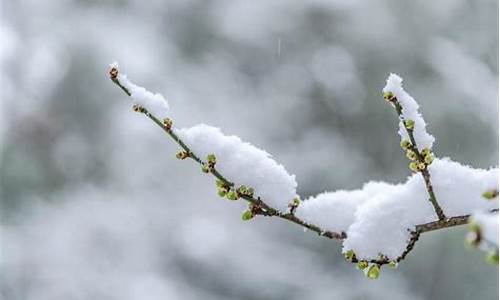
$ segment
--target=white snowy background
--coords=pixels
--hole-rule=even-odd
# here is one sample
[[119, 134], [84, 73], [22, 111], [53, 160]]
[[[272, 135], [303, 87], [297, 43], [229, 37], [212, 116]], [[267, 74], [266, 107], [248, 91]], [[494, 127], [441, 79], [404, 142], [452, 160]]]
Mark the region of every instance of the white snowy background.
[[437, 156], [449, 156], [459, 162], [485, 168], [498, 165], [498, 2], [490, 1], [443, 0], [434, 2], [386, 1], [149, 1], [0, 1], [1, 5], [0, 38], [0, 206], [0, 298], [6, 299], [497, 299], [498, 269], [485, 264], [483, 254], [463, 248], [464, 227], [425, 235], [397, 271], [383, 269], [380, 280], [370, 281], [341, 257], [340, 243], [322, 239], [291, 224], [265, 217], [242, 223], [239, 215], [246, 205], [219, 199], [211, 177], [201, 174], [198, 165], [173, 158], [177, 149], [149, 120], [131, 111], [128, 99], [108, 80], [107, 65], [116, 59], [135, 82], [165, 96], [172, 107], [172, 119], [180, 126], [208, 123], [268, 151], [296, 177], [299, 193], [303, 198], [337, 188], [357, 189], [371, 179], [402, 183], [408, 174], [407, 161], [400, 149], [396, 114], [381, 98], [381, 90], [390, 71], [405, 77], [405, 89], [419, 101], [429, 132], [435, 136], [434, 150]]

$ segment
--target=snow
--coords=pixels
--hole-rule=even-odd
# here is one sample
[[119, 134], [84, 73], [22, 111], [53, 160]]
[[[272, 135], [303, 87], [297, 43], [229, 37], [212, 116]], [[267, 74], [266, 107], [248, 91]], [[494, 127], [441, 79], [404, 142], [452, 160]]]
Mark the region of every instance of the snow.
[[[384, 254], [390, 259], [395, 259], [404, 251], [414, 229], [416, 225], [436, 221], [437, 217], [432, 205], [428, 200], [428, 196], [423, 178], [420, 174], [412, 174], [405, 183], [395, 184], [379, 182], [370, 182], [366, 184], [359, 190], [324, 193], [306, 200], [296, 209], [296, 215], [307, 222], [319, 225], [323, 230], [344, 231], [348, 234], [343, 243], [344, 252], [353, 249], [358, 259], [368, 259], [377, 258], [380, 253]], [[498, 168], [488, 170], [476, 169], [454, 162], [447, 158], [436, 159], [429, 167], [435, 194], [441, 207], [447, 216], [454, 216], [470, 214], [479, 209], [486, 211], [498, 207], [498, 200], [485, 201], [482, 195], [484, 191], [498, 186]]]
[[[404, 120], [413, 120], [415, 123], [413, 133], [417, 147], [420, 151], [426, 148], [432, 149], [435, 138], [426, 131], [426, 124], [422, 116], [418, 111], [419, 107], [418, 103], [403, 89], [402, 84], [403, 79], [396, 74], [391, 73], [388, 77], [386, 86], [383, 88], [383, 92], [386, 93], [390, 92], [395, 96], [402, 107], [402, 116]], [[402, 119], [399, 123], [399, 130], [398, 132], [401, 137], [401, 140], [410, 140], [406, 129]]]
[[480, 226], [481, 230], [482, 239], [486, 240], [488, 244], [489, 243], [497, 246], [498, 248], [499, 242], [499, 219], [498, 213], [494, 213], [476, 212], [471, 216], [470, 220], [471, 222]]
[[294, 175], [290, 175], [283, 166], [274, 161], [270, 154], [248, 143], [244, 142], [237, 136], [227, 136], [223, 134], [219, 128], [214, 127], [202, 124], [190, 128], [174, 129], [175, 133], [189, 146], [194, 153], [202, 159], [205, 159], [208, 154], [215, 154], [217, 159], [216, 167], [218, 171], [235, 184], [237, 186], [244, 185], [248, 187], [252, 187], [255, 191], [255, 196], [261, 197], [265, 203], [283, 212], [287, 211], [287, 206], [297, 195], [296, 190], [297, 184]]
[[326, 230], [337, 232], [346, 231], [350, 225], [354, 222], [354, 216], [356, 209], [366, 201], [372, 195], [386, 190], [392, 185], [382, 182], [370, 182], [364, 185], [362, 189], [350, 191], [345, 190], [341, 190], [334, 192], [325, 192], [313, 197], [310, 197], [301, 203], [295, 213], [298, 218], [309, 221], [313, 221], [314, 224]]
[[[133, 83], [129, 80], [125, 74], [119, 73], [116, 78], [122, 86], [124, 86], [130, 93], [133, 100], [133, 104], [141, 106], [148, 110], [152, 114], [156, 117], [162, 119], [166, 118], [168, 116], [169, 106], [167, 101], [161, 94], [157, 93], [153, 93], [149, 91], [144, 88]], [[110, 69], [114, 68], [118, 69], [118, 63], [115, 62], [110, 65]]]

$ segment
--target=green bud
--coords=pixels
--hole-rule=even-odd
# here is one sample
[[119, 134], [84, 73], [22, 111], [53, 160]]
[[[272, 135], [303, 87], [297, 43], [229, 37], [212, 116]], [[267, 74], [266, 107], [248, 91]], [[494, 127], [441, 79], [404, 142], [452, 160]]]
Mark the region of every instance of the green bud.
[[301, 202], [299, 198], [294, 198], [292, 201], [293, 205], [297, 206], [300, 205], [300, 201]]
[[162, 122], [164, 127], [166, 128], [164, 129], [170, 130], [173, 124], [173, 122], [170, 118], [164, 118]]
[[225, 187], [220, 187], [218, 190], [218, 195], [223, 198], [226, 196], [228, 191], [227, 190]]
[[202, 168], [201, 166], [202, 172], [207, 173], [211, 172], [210, 171], [210, 169], [208, 165], [204, 164], [202, 164]]
[[486, 261], [490, 264], [494, 265], [498, 265], [499, 263], [499, 253], [497, 248], [496, 250], [490, 251], [486, 254]]
[[429, 165], [430, 164], [432, 163], [434, 158], [432, 154], [428, 154], [424, 156], [424, 162]]
[[380, 273], [380, 268], [378, 264], [370, 264], [364, 271], [366, 276], [370, 279], [376, 279], [379, 277]]
[[410, 141], [405, 139], [401, 141], [400, 144], [401, 148], [405, 149], [405, 150], [411, 147], [412, 145]]
[[415, 161], [417, 158], [417, 154], [412, 150], [407, 150], [406, 155], [407, 158], [413, 161]]
[[247, 221], [253, 218], [254, 217], [253, 213], [249, 210], [245, 210], [242, 215], [242, 219], [243, 221]]
[[216, 186], [220, 188], [227, 186], [225, 185], [224, 181], [220, 180], [221, 179], [216, 179]]
[[414, 120], [408, 119], [409, 120], [405, 120], [404, 123], [405, 127], [410, 130], [413, 130], [414, 128], [415, 123]]
[[233, 200], [233, 201], [238, 199], [239, 197], [237, 192], [233, 190], [229, 190], [231, 191], [228, 191], [226, 196], [228, 200]]
[[357, 265], [357, 267], [359, 270], [363, 270], [368, 267], [368, 262], [363, 260], [361, 261], [359, 261]]
[[242, 185], [238, 188], [238, 193], [245, 195], [247, 195], [248, 190], [246, 186]]
[[491, 200], [498, 197], [499, 193], [498, 190], [492, 189], [493, 190], [489, 190], [483, 193], [482, 196], [483, 197], [488, 200]]
[[421, 152], [422, 155], [425, 156], [430, 155], [431, 153], [430, 149], [428, 148], [424, 148]]
[[410, 170], [414, 171], [415, 172], [419, 171], [418, 170], [418, 163], [416, 162], [411, 162], [409, 165]]
[[389, 267], [394, 269], [398, 267], [398, 263], [395, 261], [393, 260], [388, 263], [388, 267]]
[[249, 189], [248, 187], [247, 194], [248, 196], [253, 197], [254, 195], [254, 189], [250, 187]]
[[388, 91], [390, 92], [384, 92], [383, 95], [384, 100], [389, 101], [393, 101], [395, 98], [392, 92]]
[[420, 171], [424, 170], [426, 167], [425, 163], [421, 162], [420, 161], [417, 165], [417, 170]]
[[355, 258], [355, 254], [353, 250], [348, 250], [348, 251], [344, 253], [345, 259], [349, 261], [351, 261]]
[[207, 155], [207, 161], [209, 165], [215, 165], [216, 161], [216, 157], [215, 154], [211, 154]]

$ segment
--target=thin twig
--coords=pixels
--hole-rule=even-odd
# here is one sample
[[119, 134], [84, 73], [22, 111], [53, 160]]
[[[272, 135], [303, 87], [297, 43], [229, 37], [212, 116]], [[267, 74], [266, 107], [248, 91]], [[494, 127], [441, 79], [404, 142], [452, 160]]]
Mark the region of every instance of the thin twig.
[[[239, 197], [256, 206], [259, 208], [259, 214], [266, 216], [275, 216], [290, 221], [316, 233], [321, 236], [324, 236], [331, 239], [336, 239], [340, 240], [345, 238], [346, 234], [343, 232], [339, 233], [322, 229], [316, 225], [310, 224], [290, 213], [283, 213], [276, 209], [271, 207], [259, 198], [255, 198], [247, 195], [241, 195]], [[153, 115], [144, 107], [141, 107], [137, 110], [142, 113], [152, 120], [157, 125], [163, 129], [187, 154], [188, 152], [188, 157], [192, 159], [201, 165], [207, 164], [203, 160], [198, 157], [183, 141], [175, 132], [174, 127], [166, 127], [158, 118]], [[214, 167], [209, 168], [209, 172], [215, 177], [223, 182], [227, 187], [233, 187], [236, 185], [225, 177]], [[111, 76], [112, 81], [116, 84], [129, 96], [131, 96], [131, 94], [126, 87], [122, 85], [116, 76]]]
[[[446, 217], [436, 198], [431, 181], [430, 174], [426, 164], [424, 169], [420, 171], [424, 180], [426, 187], [426, 189], [429, 195], [429, 199], [440, 221], [441, 220], [445, 220]], [[424, 163], [424, 158], [420, 151], [419, 151], [414, 137], [413, 130], [405, 126], [402, 111], [402, 106], [398, 101], [396, 97], [390, 100], [393, 103], [399, 118], [405, 128], [408, 135], [410, 139], [411, 144], [410, 150], [414, 152], [417, 156], [418, 162]]]

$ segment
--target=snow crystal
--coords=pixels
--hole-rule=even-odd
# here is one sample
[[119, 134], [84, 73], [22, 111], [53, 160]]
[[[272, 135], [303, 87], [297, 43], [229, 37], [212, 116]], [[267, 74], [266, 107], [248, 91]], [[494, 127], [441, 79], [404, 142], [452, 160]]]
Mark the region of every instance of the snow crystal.
[[[392, 259], [396, 258], [404, 251], [414, 229], [416, 225], [436, 221], [437, 217], [432, 205], [428, 200], [428, 196], [423, 178], [420, 174], [412, 174], [405, 183], [397, 184], [391, 184], [379, 182], [371, 182], [364, 185], [362, 189], [350, 191], [340, 191], [329, 193], [324, 193], [305, 201], [296, 209], [296, 215], [308, 222], [319, 225], [323, 229], [335, 231], [346, 231], [347, 237], [343, 243], [344, 252], [352, 249], [360, 259], [367, 259], [376, 258], [381, 253]], [[429, 167], [429, 171], [432, 175], [432, 182], [437, 199], [445, 214], [449, 217], [453, 216], [469, 214], [479, 209], [488, 210], [498, 207], [498, 200], [485, 201], [482, 195], [483, 191], [498, 187], [498, 168], [488, 170], [476, 169], [456, 163], [446, 158], [435, 160]]]
[[[383, 93], [390, 92], [396, 97], [402, 108], [402, 115], [405, 120], [411, 120], [415, 121], [413, 133], [417, 147], [420, 150], [427, 148], [432, 149], [435, 138], [426, 131], [426, 124], [422, 116], [418, 111], [419, 107], [418, 103], [403, 89], [402, 84], [403, 79], [395, 74], [391, 73], [388, 78], [386, 86], [383, 89]], [[410, 140], [407, 131], [401, 119], [399, 125], [399, 130], [398, 132], [402, 140]]]
[[[156, 117], [162, 119], [167, 117], [169, 108], [168, 103], [162, 95], [158, 93], [154, 94], [144, 88], [133, 83], [129, 80], [125, 74], [118, 73], [117, 78], [120, 84], [126, 88], [130, 93], [133, 100], [133, 105], [139, 105], [143, 107]], [[117, 68], [119, 64], [115, 62], [110, 65], [110, 68]]]
[[499, 243], [499, 217], [497, 213], [490, 213], [478, 212], [474, 214], [470, 217], [471, 222], [475, 223], [479, 225], [481, 229], [482, 238], [488, 242], [493, 244], [498, 247]]
[[214, 127], [202, 124], [189, 128], [175, 129], [175, 131], [184, 142], [190, 147], [192, 151], [202, 159], [205, 159], [207, 155], [212, 153], [216, 155], [217, 159], [216, 168], [227, 178], [238, 186], [243, 185], [251, 187], [255, 190], [255, 195], [261, 197], [265, 203], [281, 211], [286, 211], [288, 205], [293, 198], [297, 197], [296, 190], [297, 184], [295, 180], [295, 176], [288, 173], [283, 166], [274, 161], [268, 153], [248, 143], [244, 142], [237, 136], [227, 136], [223, 134], [219, 128]]

